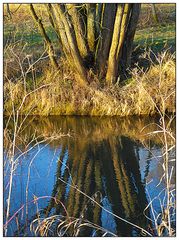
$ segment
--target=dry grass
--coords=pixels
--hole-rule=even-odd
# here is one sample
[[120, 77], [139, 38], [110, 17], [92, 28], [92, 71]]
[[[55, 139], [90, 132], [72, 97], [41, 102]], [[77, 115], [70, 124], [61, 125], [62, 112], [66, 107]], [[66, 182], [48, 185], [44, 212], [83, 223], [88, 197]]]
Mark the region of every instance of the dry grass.
[[117, 235], [107, 230], [100, 226], [82, 218], [67, 217], [65, 216], [59, 215], [55, 215], [50, 217], [46, 218], [35, 219], [31, 224], [31, 232], [32, 232], [37, 236], [43, 237], [56, 236], [56, 235], [60, 237], [79, 237], [81, 233], [85, 229], [89, 228], [93, 229], [94, 233], [93, 234], [99, 233], [102, 237], [107, 236], [113, 236], [117, 237]]
[[[4, 51], [4, 113], [10, 116], [12, 107], [11, 98], [13, 98], [15, 108], [18, 108], [21, 101], [26, 94], [44, 85], [45, 86], [27, 97], [20, 114], [26, 114], [27, 112], [34, 115], [72, 115], [111, 116], [117, 115], [119, 116], [136, 115], [153, 114], [157, 111], [155, 104], [161, 108], [161, 97], [170, 95], [166, 101], [165, 110], [171, 112], [175, 112], [175, 63], [174, 56], [166, 53], [160, 56], [156, 56], [156, 63], [151, 59], [151, 67], [146, 71], [137, 67], [131, 73], [132, 77], [124, 86], [102, 86], [97, 77], [90, 73], [89, 76], [89, 85], [85, 87], [81, 87], [74, 81], [75, 77], [74, 74], [63, 59], [59, 60], [61, 67], [58, 73], [51, 70], [43, 44], [43, 40], [38, 32], [37, 28], [34, 24], [29, 13], [28, 4], [10, 4], [10, 9], [12, 12], [12, 19], [7, 18], [7, 13], [6, 4], [4, 4], [4, 37], [6, 45]], [[168, 11], [168, 17], [175, 9], [175, 4], [159, 4], [156, 9], [162, 14]], [[142, 9], [141, 16], [144, 15], [151, 18], [151, 9], [150, 4], [143, 4]], [[43, 4], [35, 4], [35, 8], [38, 8], [39, 14], [45, 16], [46, 12]], [[54, 42], [56, 38], [48, 28], [48, 34]], [[13, 94], [10, 99], [9, 92], [11, 87]], [[44, 24], [49, 24], [45, 17]], [[148, 15], [145, 13], [149, 11]]]
[[[175, 187], [176, 181], [175, 175], [176, 161], [176, 148], [175, 143], [176, 145], [175, 137], [171, 129], [171, 125], [174, 118], [165, 114], [166, 113], [159, 110], [158, 108], [158, 112], [160, 116], [159, 124], [157, 124], [158, 130], [153, 131], [148, 134], [153, 135], [157, 135], [161, 139], [162, 143], [162, 154], [159, 156], [154, 156], [156, 160], [162, 159], [162, 169], [163, 173], [158, 183], [155, 187], [157, 188], [161, 183], [164, 183], [164, 186], [161, 191], [157, 194], [151, 197], [151, 196], [148, 190], [150, 184], [153, 180], [152, 178], [149, 183], [146, 184], [146, 190], [149, 200], [148, 204], [144, 210], [145, 215], [153, 224], [154, 231], [156, 236], [175, 236], [176, 232], [176, 191]], [[150, 208], [151, 216], [151, 218], [145, 214]], [[156, 208], [156, 203], [157, 201], [160, 207]], [[165, 100], [163, 97], [163, 105], [165, 105]], [[166, 118], [168, 121], [167, 123]]]
[[[159, 21], [159, 24], [169, 24], [175, 22], [176, 10], [176, 5], [173, 3], [165, 4], [167, 3], [161, 4], [157, 3], [159, 4], [155, 4], [156, 11], [157, 15]], [[144, 4], [146, 3], [142, 4], [138, 27], [141, 28], [156, 26], [158, 23], [156, 23], [152, 15], [152, 4]]]
[[[10, 114], [11, 110], [11, 98], [9, 98], [9, 92], [10, 84], [13, 91], [14, 106], [15, 104], [16, 108], [26, 92], [24, 89], [24, 83], [27, 87], [27, 91], [32, 91], [42, 86], [45, 86], [27, 97], [24, 105], [21, 110], [21, 114], [25, 114], [30, 111], [32, 115], [73, 115], [110, 116], [119, 115], [117, 116], [140, 115], [150, 115], [156, 113], [157, 107], [163, 111], [175, 112], [175, 56], [166, 51], [165, 52], [155, 57], [155, 64], [150, 57], [152, 53], [145, 53], [145, 57], [151, 61], [151, 67], [145, 71], [138, 66], [131, 71], [131, 78], [125, 84], [121, 85], [117, 84], [112, 86], [101, 86], [96, 76], [91, 74], [90, 78], [90, 85], [82, 87], [74, 80], [75, 78], [74, 74], [63, 59], [61, 62], [61, 69], [57, 72], [53, 72], [49, 69], [45, 70], [40, 78], [34, 83], [35, 80], [27, 74], [16, 82], [5, 74], [4, 95], [5, 98], [4, 109], [6, 115]], [[163, 98], [165, 101], [165, 107], [162, 103]], [[36, 67], [33, 71], [37, 71]]]

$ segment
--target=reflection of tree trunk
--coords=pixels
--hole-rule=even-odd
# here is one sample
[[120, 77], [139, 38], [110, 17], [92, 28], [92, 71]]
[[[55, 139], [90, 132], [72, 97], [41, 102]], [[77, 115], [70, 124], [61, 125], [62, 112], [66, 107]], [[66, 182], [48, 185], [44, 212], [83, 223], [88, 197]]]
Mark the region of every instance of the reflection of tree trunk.
[[124, 179], [130, 178], [131, 186], [132, 198], [130, 203], [131, 205], [131, 202], [134, 203], [133, 207], [134, 215], [130, 217], [133, 217], [135, 220], [135, 215], [137, 215], [142, 216], [138, 219], [137, 220], [141, 227], [142, 226], [146, 226], [147, 219], [145, 217], [142, 213], [144, 209], [147, 205], [147, 201], [145, 193], [145, 189], [142, 183], [139, 164], [140, 159], [137, 156], [134, 149], [135, 145], [136, 144], [129, 139], [130, 138], [122, 137], [121, 140], [122, 147], [119, 154], [123, 160], [124, 163], [122, 168], [126, 168], [127, 169], [123, 170], [125, 174], [123, 175], [127, 174], [126, 178]]
[[[113, 160], [116, 177], [118, 181], [119, 190], [121, 194], [121, 200], [127, 217], [135, 219], [137, 215], [141, 214], [146, 206], [147, 202], [145, 194], [145, 190], [141, 182], [141, 178], [139, 166], [138, 159], [136, 159], [134, 148], [134, 144], [127, 138], [121, 137], [121, 144], [114, 138], [110, 138], [109, 142], [110, 142], [112, 158]], [[145, 225], [146, 220], [144, 217], [140, 219], [141, 225]]]
[[[104, 187], [102, 183], [102, 177], [104, 178], [107, 186], [105, 193], [111, 204], [112, 210], [114, 213], [126, 218], [126, 217], [131, 219], [136, 220], [136, 216], [141, 214], [145, 200], [145, 194], [144, 189], [141, 185], [140, 173], [139, 168], [138, 161], [134, 152], [133, 143], [127, 138], [122, 137], [120, 143], [118, 137], [110, 137], [109, 141], [104, 141], [97, 145], [86, 144], [86, 141], [80, 141], [76, 140], [68, 146], [69, 152], [70, 173], [71, 172], [74, 183], [78, 188], [89, 196], [92, 196], [95, 192], [99, 191], [104, 194]], [[69, 216], [78, 217], [83, 214], [84, 218], [89, 220], [97, 224], [101, 225], [100, 218], [101, 210], [97, 205], [92, 206], [88, 198], [71, 188], [67, 199], [64, 199], [66, 188], [61, 188], [65, 185], [59, 183], [55, 188], [58, 189], [58, 197], [66, 206]], [[121, 236], [130, 234], [130, 226], [126, 229], [124, 223], [114, 218], [117, 225], [116, 227], [118, 232]], [[57, 214], [61, 211], [62, 207], [54, 206], [58, 209]], [[141, 217], [141, 225], [145, 224], [145, 220]], [[67, 170], [64, 175], [65, 181], [68, 176]], [[60, 172], [60, 164], [59, 166], [58, 173]], [[91, 230], [89, 230], [89, 234], [91, 234]], [[87, 208], [84, 212], [81, 211]], [[78, 128], [78, 125], [74, 126]]]
[[[89, 171], [90, 174], [90, 169], [88, 170], [89, 165], [88, 163], [88, 165], [86, 169], [85, 170], [87, 158], [86, 157], [86, 152], [83, 147], [83, 150], [81, 154], [80, 154], [78, 150], [78, 154], [80, 155], [80, 163], [78, 173], [78, 178], [77, 185], [80, 190], [84, 191], [84, 188], [85, 190], [86, 191], [88, 190], [83, 187], [85, 186], [86, 178], [89, 177], [88, 180], [89, 182], [90, 177], [88, 175], [88, 171]], [[82, 206], [80, 202], [84, 197], [77, 191], [76, 190], [75, 197], [75, 201], [74, 212], [74, 216], [78, 216], [83, 207]]]
[[118, 180], [118, 184], [121, 195], [121, 199], [123, 206], [125, 210], [126, 215], [128, 218], [131, 214], [133, 215], [134, 208], [133, 210], [134, 203], [132, 201], [133, 197], [131, 191], [131, 185], [129, 178], [128, 178], [123, 165], [123, 161], [120, 161], [120, 164], [119, 161], [119, 157], [116, 143], [116, 139], [114, 138], [112, 138], [109, 140], [111, 149], [113, 164], [114, 162], [114, 167], [117, 180]]
[[[128, 166], [128, 172], [129, 170], [132, 174], [135, 180], [135, 184], [137, 188], [139, 193], [138, 196], [140, 199], [144, 204], [144, 206], [146, 202], [145, 191], [144, 187], [141, 183], [141, 177], [139, 163], [139, 158], [137, 158], [138, 154], [137, 156], [134, 149], [135, 145], [136, 144], [129, 139], [130, 138], [122, 137], [122, 143], [123, 147], [121, 150], [121, 154], [122, 158], [125, 158], [126, 165]], [[131, 162], [131, 157], [134, 160], [132, 161]], [[129, 154], [126, 154], [127, 153]]]
[[[105, 194], [108, 198], [111, 204], [112, 210], [112, 212], [123, 217], [124, 215], [124, 210], [123, 206], [121, 202], [121, 198], [119, 188], [116, 179], [114, 167], [112, 159], [112, 155], [110, 146], [109, 141], [105, 140], [107, 141], [102, 141], [99, 148], [98, 149], [98, 156], [100, 160], [101, 166], [101, 173], [102, 173], [101, 177], [103, 177], [106, 181], [106, 190]], [[116, 223], [117, 231], [117, 235], [120, 236], [125, 235], [127, 234], [125, 226], [125, 223], [121, 222], [114, 218], [114, 220]]]
[[[78, 185], [78, 179], [79, 169], [80, 159], [80, 155], [78, 151], [78, 149], [75, 143], [74, 150], [74, 152], [71, 148], [70, 154], [72, 154], [72, 158], [70, 158], [70, 161], [74, 161], [73, 162], [71, 170], [71, 173], [73, 181], [73, 184]], [[73, 213], [74, 213], [75, 199], [76, 192], [75, 190], [70, 188], [70, 190], [67, 202], [67, 210], [70, 216], [74, 216]], [[79, 188], [81, 187], [79, 186], [78, 186]], [[78, 204], [80, 203], [75, 203]]]
[[[66, 144], [63, 144], [62, 147], [61, 153], [59, 159], [60, 157], [60, 161], [58, 161], [57, 169], [56, 174], [56, 181], [53, 189], [52, 194], [53, 199], [51, 199], [46, 209], [46, 212], [45, 213], [47, 217], [53, 207], [57, 206], [58, 205], [58, 209], [59, 207], [61, 210], [61, 205], [59, 205], [55, 203], [54, 198], [56, 198], [60, 201], [63, 196], [63, 194], [65, 190], [65, 186], [61, 186], [59, 189], [60, 181], [59, 179], [60, 175], [60, 170], [62, 165], [61, 162], [64, 156], [65, 151], [66, 147]], [[57, 211], [58, 213], [58, 210]]]
[[[95, 192], [99, 191], [100, 193], [102, 189], [102, 182], [101, 175], [102, 175], [100, 163], [98, 159], [95, 159], [94, 173], [95, 175], [95, 183], [96, 187]], [[101, 208], [97, 205], [94, 206], [93, 215], [93, 220], [92, 222], [100, 226], [100, 218]], [[99, 202], [100, 199], [95, 199]], [[96, 157], [96, 154], [95, 155]]]
[[[91, 194], [90, 189], [91, 181], [93, 166], [93, 160], [90, 159], [86, 167], [85, 178], [83, 184], [84, 189], [83, 190], [84, 193], [90, 196]], [[86, 206], [87, 206], [88, 199], [89, 198], [85, 197], [84, 196], [83, 201], [81, 204], [82, 209]]]

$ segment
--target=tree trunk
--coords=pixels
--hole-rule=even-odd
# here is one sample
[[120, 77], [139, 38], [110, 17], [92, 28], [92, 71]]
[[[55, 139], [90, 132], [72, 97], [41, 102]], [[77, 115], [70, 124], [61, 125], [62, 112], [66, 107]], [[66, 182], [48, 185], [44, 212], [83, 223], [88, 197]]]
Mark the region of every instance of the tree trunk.
[[33, 6], [33, 4], [30, 4], [30, 9], [32, 16], [34, 19], [34, 20], [38, 26], [41, 34], [44, 38], [48, 49], [48, 54], [52, 65], [57, 71], [59, 68], [59, 67], [54, 55], [55, 55], [53, 46], [51, 41], [46, 32], [44, 27], [42, 23], [42, 21], [37, 15]]
[[87, 6], [87, 35], [88, 43], [90, 51], [94, 53], [95, 49], [95, 18], [96, 8], [96, 4], [86, 4]]
[[117, 8], [116, 4], [103, 4], [102, 9], [101, 20], [101, 24], [100, 22], [101, 29], [99, 41], [99, 48], [97, 58], [97, 63], [99, 71], [100, 77], [101, 78], [103, 78], [105, 76], [106, 72], [106, 67], [109, 54], [110, 47], [113, 34], [113, 28], [115, 19], [116, 9]]
[[152, 15], [155, 23], [159, 23], [159, 21], [156, 10], [155, 4], [151, 4], [152, 11]]
[[59, 47], [62, 52], [62, 42], [60, 36], [60, 34], [57, 23], [55, 20], [55, 14], [54, 12], [51, 4], [47, 4], [47, 6], [46, 6], [49, 17], [49, 20], [54, 30], [55, 31], [59, 41]]
[[62, 49], [66, 57], [70, 64], [71, 64], [70, 58], [71, 59], [70, 51], [70, 47], [68, 43], [67, 36], [64, 28], [63, 23], [60, 17], [60, 15], [57, 9], [54, 5], [48, 4], [52, 6], [49, 9], [51, 16], [53, 15], [54, 19], [54, 24], [56, 32], [57, 33], [60, 40], [61, 41]]
[[89, 48], [86, 39], [84, 38], [85, 32], [84, 26], [83, 25], [79, 13], [78, 15], [78, 10], [76, 4], [67, 4], [67, 7], [68, 11], [72, 18], [72, 22], [74, 27], [75, 34], [77, 41], [78, 48], [82, 57], [85, 58], [89, 53]]
[[[74, 65], [77, 72], [79, 76], [79, 79], [81, 84], [85, 84], [86, 81], [87, 83], [87, 76], [85, 68], [84, 69], [82, 58], [79, 51], [77, 44], [76, 38], [73, 31], [72, 24], [73, 23], [70, 23], [67, 13], [68, 14], [65, 10], [64, 6], [60, 4], [55, 4], [55, 6], [59, 14], [59, 16], [63, 30], [66, 34], [66, 43], [64, 41], [64, 45], [67, 43], [70, 51], [71, 58], [72, 58], [70, 62], [71, 62], [71, 65]], [[67, 57], [69, 57], [68, 55]]]
[[138, 20], [140, 11], [141, 5], [137, 4], [134, 4], [131, 9], [131, 15], [127, 30], [125, 39], [122, 51], [121, 63], [119, 67], [119, 72], [121, 75], [122, 76], [126, 76], [127, 74], [127, 72], [126, 72], [128, 68], [131, 64], [131, 57], [133, 42], [137, 25]]
[[121, 38], [120, 34], [122, 23], [124, 9], [124, 5], [122, 4], [118, 4], [115, 20], [113, 34], [112, 41], [109, 54], [108, 63], [108, 67], [106, 76], [106, 80], [108, 83], [109, 84], [113, 83], [116, 78], [117, 74], [119, 58], [119, 50], [118, 52], [119, 43], [121, 43], [120, 37]]
[[12, 12], [11, 14], [9, 3], [7, 3], [6, 6], [7, 11], [7, 15], [9, 19], [12, 19]]
[[[106, 81], [107, 84], [111, 84], [116, 82], [120, 74], [123, 74], [128, 66], [130, 66], [132, 46], [140, 9], [140, 4], [131, 4], [97, 3], [84, 4], [48, 4], [48, 13], [50, 22], [58, 36], [60, 44], [65, 55], [65, 56], [76, 74], [78, 80], [81, 84], [85, 84], [90, 81], [88, 71], [92, 72], [97, 75], [99, 80]], [[38, 19], [37, 15], [33, 13], [34, 19], [38, 23], [40, 31], [47, 45], [51, 46], [51, 43], [40, 20]]]

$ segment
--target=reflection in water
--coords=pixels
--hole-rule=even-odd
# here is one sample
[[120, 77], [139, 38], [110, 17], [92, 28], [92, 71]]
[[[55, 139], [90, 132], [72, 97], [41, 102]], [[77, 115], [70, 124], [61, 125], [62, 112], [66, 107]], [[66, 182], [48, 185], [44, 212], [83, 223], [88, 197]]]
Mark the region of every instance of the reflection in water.
[[[106, 209], [115, 214], [136, 224], [145, 229], [149, 229], [151, 223], [147, 219], [142, 212], [148, 204], [145, 187], [146, 180], [151, 173], [152, 175], [151, 166], [152, 162], [151, 153], [145, 149], [139, 142], [143, 142], [148, 143], [148, 140], [140, 130], [149, 123], [158, 121], [157, 119], [123, 118], [104, 118], [72, 117], [52, 117], [50, 118], [36, 118], [28, 119], [28, 126], [21, 133], [21, 138], [30, 140], [35, 131], [40, 135], [47, 136], [61, 132], [66, 134], [70, 131], [71, 137], [63, 137], [59, 140], [55, 140], [37, 156], [32, 166], [30, 179], [28, 200], [32, 201], [34, 196], [53, 196], [38, 201], [38, 209], [42, 209], [41, 214], [46, 217], [53, 215], [66, 215], [66, 211], [69, 216], [81, 219], [85, 219], [106, 229], [119, 236], [140, 236], [142, 232], [116, 218], [111, 214], [102, 209], [91, 201], [85, 194], [91, 197], [102, 205]], [[19, 204], [12, 204], [11, 213], [15, 212], [21, 205], [25, 204], [25, 192], [27, 176], [30, 161], [36, 150], [32, 150], [35, 151], [26, 155], [21, 164], [21, 170], [17, 171], [16, 182], [14, 193], [18, 199]], [[88, 227], [83, 227], [78, 236], [101, 236], [100, 232]], [[150, 140], [150, 145], [154, 151], [160, 153], [160, 142], [154, 138]], [[14, 218], [8, 231], [10, 237], [16, 234], [17, 225]], [[37, 204], [31, 210], [29, 222], [36, 218]], [[152, 176], [159, 180], [161, 169], [158, 162], [154, 161], [152, 166], [159, 168], [158, 174]], [[25, 212], [23, 216], [19, 216], [19, 223], [24, 227], [25, 221]], [[71, 187], [71, 184], [76, 185], [83, 194]], [[23, 149], [23, 144], [20, 140], [18, 148]], [[69, 228], [67, 235], [72, 235], [72, 229]], [[53, 236], [57, 234], [55, 230], [48, 235]], [[161, 189], [151, 189], [151, 191], [158, 191]], [[6, 199], [6, 187], [4, 190]], [[28, 232], [29, 236], [34, 234]], [[5, 177], [5, 185], [7, 184]]]

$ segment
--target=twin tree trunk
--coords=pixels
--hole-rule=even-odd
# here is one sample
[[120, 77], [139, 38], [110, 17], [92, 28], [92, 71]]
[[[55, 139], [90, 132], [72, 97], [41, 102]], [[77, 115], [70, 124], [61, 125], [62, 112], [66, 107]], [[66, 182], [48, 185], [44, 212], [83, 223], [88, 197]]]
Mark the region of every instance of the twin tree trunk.
[[[130, 65], [132, 46], [140, 10], [140, 4], [136, 4], [128, 3], [124, 4], [104, 3], [92, 3], [88, 4], [83, 3], [79, 4], [46, 4], [49, 20], [58, 37], [60, 50], [63, 51], [64, 55], [67, 59], [71, 67], [76, 73], [78, 80], [81, 84], [85, 84], [90, 81], [88, 72], [91, 71], [101, 79], [105, 79], [106, 83], [109, 85], [116, 82], [121, 75], [125, 74], [126, 70]], [[53, 45], [41, 20], [38, 16], [34, 8], [33, 4], [30, 4], [31, 13], [35, 21], [38, 25], [40, 31], [46, 43], [51, 62], [56, 69], [60, 68], [55, 58]]]

